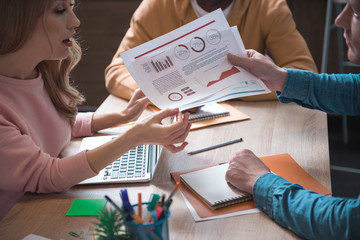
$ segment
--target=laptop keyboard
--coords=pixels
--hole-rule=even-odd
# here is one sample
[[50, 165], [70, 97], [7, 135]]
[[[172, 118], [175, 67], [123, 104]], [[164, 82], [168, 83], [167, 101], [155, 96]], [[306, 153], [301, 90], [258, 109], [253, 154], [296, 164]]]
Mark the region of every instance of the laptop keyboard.
[[105, 168], [104, 173], [103, 180], [111, 179], [132, 178], [145, 177], [146, 167], [147, 145], [140, 145], [132, 149], [116, 160]]

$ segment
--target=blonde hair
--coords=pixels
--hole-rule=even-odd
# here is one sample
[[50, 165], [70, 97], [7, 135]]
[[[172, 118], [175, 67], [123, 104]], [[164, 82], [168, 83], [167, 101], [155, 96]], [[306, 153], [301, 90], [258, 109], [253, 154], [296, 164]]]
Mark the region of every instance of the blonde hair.
[[[33, 30], [38, 19], [43, 16], [53, 0], [0, 0], [0, 55], [15, 52], [21, 48], [29, 37]], [[46, 60], [39, 63], [37, 68], [42, 75], [44, 81], [44, 85], [57, 111], [68, 119], [73, 127], [77, 113], [77, 105], [84, 101], [83, 96], [68, 82], [68, 77], [71, 71], [81, 59], [81, 49], [78, 43], [73, 39], [73, 45], [70, 49], [68, 58], [61, 60]], [[49, 40], [50, 47], [52, 45]], [[44, 23], [47, 20], [43, 19]]]

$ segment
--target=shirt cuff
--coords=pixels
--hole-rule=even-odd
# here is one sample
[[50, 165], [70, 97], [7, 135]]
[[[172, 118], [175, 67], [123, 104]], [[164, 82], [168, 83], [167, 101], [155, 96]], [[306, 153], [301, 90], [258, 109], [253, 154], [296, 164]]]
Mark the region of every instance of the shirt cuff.
[[266, 173], [258, 178], [258, 179], [255, 183], [253, 189], [253, 198], [258, 209], [259, 209], [264, 212], [272, 218], [273, 218], [273, 198], [275, 190], [280, 186], [285, 183], [288, 183], [288, 181], [277, 175], [272, 173]]
[[276, 92], [278, 98], [280, 102], [284, 103], [288, 103], [293, 102], [296, 100], [301, 101], [305, 99], [308, 94], [310, 87], [310, 78], [307, 76], [313, 72], [308, 71], [293, 69], [286, 69], [287, 73], [287, 80], [286, 80], [284, 88], [282, 92]]

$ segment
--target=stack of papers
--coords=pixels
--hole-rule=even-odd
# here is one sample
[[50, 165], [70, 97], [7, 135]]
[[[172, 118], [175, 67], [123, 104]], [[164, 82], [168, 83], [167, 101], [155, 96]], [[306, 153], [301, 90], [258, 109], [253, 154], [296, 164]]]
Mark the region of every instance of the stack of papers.
[[131, 75], [148, 98], [160, 109], [178, 107], [183, 110], [203, 105], [207, 103], [224, 101], [229, 99], [265, 93], [270, 92], [261, 80], [239, 67], [231, 65], [227, 59], [227, 54], [231, 53], [239, 56], [246, 57], [245, 49], [239, 33], [237, 27], [230, 27], [222, 11], [219, 9], [166, 34], [120, 54], [124, 63]]

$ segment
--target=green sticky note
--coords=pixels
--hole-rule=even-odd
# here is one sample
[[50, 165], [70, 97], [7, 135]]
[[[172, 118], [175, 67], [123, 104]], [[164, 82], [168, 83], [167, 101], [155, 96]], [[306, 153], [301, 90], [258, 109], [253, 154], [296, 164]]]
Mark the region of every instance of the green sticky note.
[[67, 213], [66, 216], [97, 216], [100, 214], [104, 207], [107, 201], [106, 199], [74, 199], [74, 200]]

